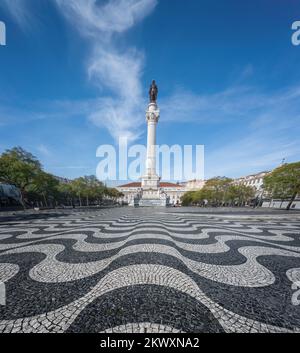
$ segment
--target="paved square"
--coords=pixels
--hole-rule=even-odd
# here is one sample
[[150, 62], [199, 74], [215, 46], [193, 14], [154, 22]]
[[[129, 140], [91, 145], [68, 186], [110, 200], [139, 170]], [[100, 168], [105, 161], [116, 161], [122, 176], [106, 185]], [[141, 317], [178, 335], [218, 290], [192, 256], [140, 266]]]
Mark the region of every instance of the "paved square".
[[279, 332], [300, 331], [300, 214], [277, 211], [205, 210], [193, 208], [138, 208], [111, 208], [113, 209], [48, 211], [38, 214], [0, 216], [0, 294], [6, 305], [0, 305], [0, 332]]

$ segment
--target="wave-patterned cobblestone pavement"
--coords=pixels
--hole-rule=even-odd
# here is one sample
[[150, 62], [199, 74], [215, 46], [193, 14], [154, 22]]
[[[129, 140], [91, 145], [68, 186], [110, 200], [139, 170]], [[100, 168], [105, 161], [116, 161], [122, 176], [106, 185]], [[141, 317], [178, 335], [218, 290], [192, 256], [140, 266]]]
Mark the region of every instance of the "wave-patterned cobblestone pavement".
[[300, 214], [240, 212], [198, 212], [190, 208], [173, 209], [155, 208], [151, 209], [114, 208], [99, 210], [73, 210], [55, 211], [34, 215], [14, 215], [0, 218], [0, 273], [1, 295], [6, 294], [6, 304], [0, 306], [0, 332], [300, 332]]

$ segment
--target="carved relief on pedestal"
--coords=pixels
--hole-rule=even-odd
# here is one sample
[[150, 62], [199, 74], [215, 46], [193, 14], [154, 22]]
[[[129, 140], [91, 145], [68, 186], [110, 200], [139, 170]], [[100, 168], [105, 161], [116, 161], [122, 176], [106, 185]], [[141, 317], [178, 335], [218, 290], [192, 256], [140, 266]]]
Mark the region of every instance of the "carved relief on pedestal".
[[160, 116], [160, 112], [156, 104], [152, 103], [150, 103], [146, 112], [146, 121], [149, 122], [158, 122]]

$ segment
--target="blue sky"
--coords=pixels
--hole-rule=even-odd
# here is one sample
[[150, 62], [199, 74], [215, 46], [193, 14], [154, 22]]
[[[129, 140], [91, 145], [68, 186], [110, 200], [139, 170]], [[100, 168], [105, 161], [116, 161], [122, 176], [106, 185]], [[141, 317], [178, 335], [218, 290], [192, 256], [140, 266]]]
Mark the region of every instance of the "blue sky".
[[300, 0], [254, 0], [250, 2], [233, 0], [0, 0], [0, 20], [5, 22], [7, 29], [7, 46], [0, 47], [0, 151], [19, 145], [35, 154], [42, 162], [46, 170], [60, 176], [71, 177], [94, 174], [99, 160], [96, 156], [97, 146], [104, 144], [115, 144], [119, 136], [127, 136], [132, 143], [145, 143], [146, 131], [144, 112], [147, 104], [149, 84], [153, 78], [158, 82], [161, 114], [157, 135], [158, 144], [205, 144], [205, 178], [220, 175], [235, 177], [273, 168], [284, 158], [289, 162], [300, 160], [300, 46], [293, 46], [291, 41], [293, 21], [300, 20]]

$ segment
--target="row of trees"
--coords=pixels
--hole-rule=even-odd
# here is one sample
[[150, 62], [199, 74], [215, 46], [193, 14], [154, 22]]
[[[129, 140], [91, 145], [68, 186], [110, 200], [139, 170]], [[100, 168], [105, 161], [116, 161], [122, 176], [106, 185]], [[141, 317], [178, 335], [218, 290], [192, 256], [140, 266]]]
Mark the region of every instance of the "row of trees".
[[[234, 184], [232, 179], [224, 177], [217, 177], [207, 181], [205, 185], [201, 190], [188, 192], [183, 195], [182, 200], [183, 205], [194, 205], [225, 206], [242, 206], [254, 200], [255, 196], [255, 189], [245, 185], [238, 185]], [[261, 199], [265, 198], [274, 199], [289, 200], [287, 207], [288, 211], [298, 195], [300, 195], [300, 162], [285, 164], [275, 169], [270, 173], [264, 177], [263, 184], [263, 189], [260, 195]]]
[[233, 184], [233, 180], [229, 178], [225, 177], [217, 177], [208, 180], [203, 188], [199, 190], [195, 191], [190, 191], [184, 194], [182, 198], [182, 205], [185, 206], [191, 205], [208, 206], [218, 207], [221, 206], [242, 206], [244, 205], [255, 197], [255, 190], [251, 187], [243, 185], [237, 185]]
[[[71, 181], [64, 181], [44, 171], [40, 162], [35, 156], [19, 147], [14, 148], [6, 151], [0, 156], [0, 182], [3, 183], [14, 185], [21, 191], [23, 201], [27, 205], [33, 206], [39, 204], [48, 207], [52, 207], [58, 205], [86, 205], [99, 204], [105, 199], [109, 199], [115, 201], [123, 195], [116, 189], [107, 187], [94, 176], [89, 176], [81, 177]], [[255, 189], [248, 186], [234, 184], [232, 179], [224, 177], [216, 177], [207, 181], [204, 187], [200, 190], [187, 192], [182, 196], [182, 205], [235, 206], [242, 206], [249, 202], [255, 198]], [[297, 196], [300, 192], [300, 162], [281, 165], [264, 178], [264, 197], [285, 200], [290, 200], [286, 209], [289, 209]]]
[[69, 183], [60, 183], [58, 187], [59, 192], [64, 195], [64, 199], [67, 199], [72, 205], [74, 198], [79, 200], [79, 206], [85, 205], [89, 207], [91, 203], [94, 204], [98, 204], [105, 198], [109, 199], [115, 202], [118, 201], [116, 200], [124, 195], [114, 188], [108, 188], [94, 176], [86, 176], [75, 179]]
[[298, 195], [300, 195], [300, 162], [296, 162], [294, 163], [285, 164], [275, 169], [268, 175], [264, 177], [264, 186], [265, 196], [275, 199], [289, 200], [287, 207], [286, 207], [288, 211]]
[[0, 182], [16, 186], [21, 192], [24, 205], [31, 206], [41, 205], [47, 207], [51, 207], [59, 205], [83, 205], [100, 204], [105, 199], [109, 199], [114, 201], [123, 195], [119, 191], [113, 188], [108, 188], [94, 176], [88, 176], [82, 177], [69, 181], [58, 178], [49, 173], [45, 172], [40, 162], [35, 156], [19, 147], [14, 148], [6, 151], [0, 156]]

